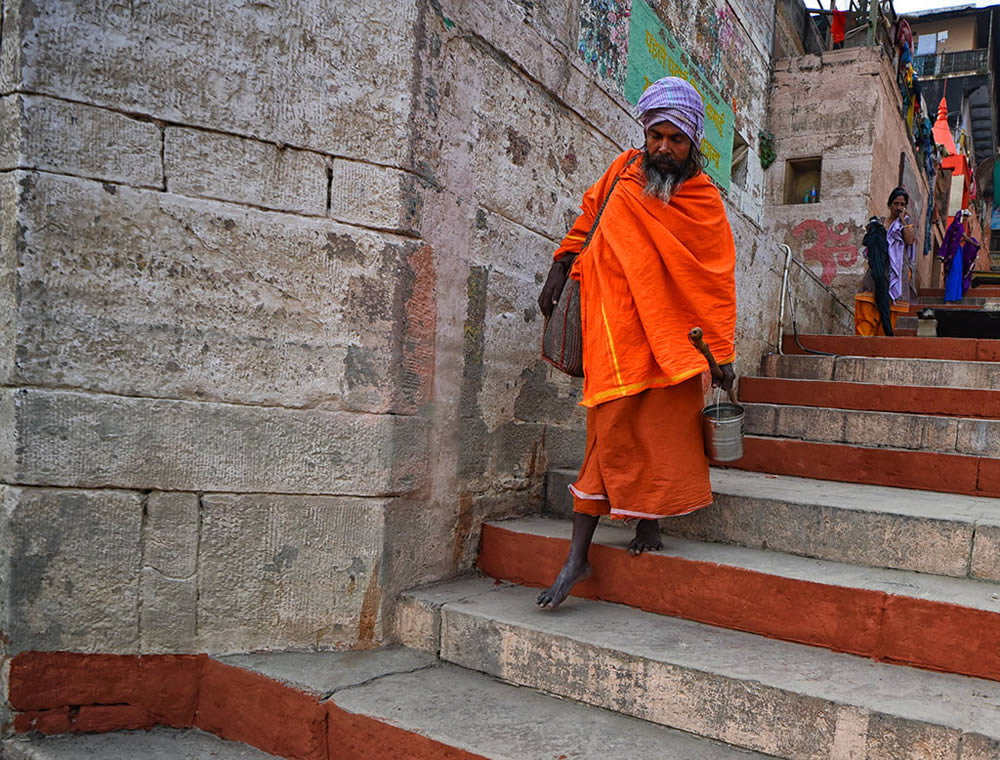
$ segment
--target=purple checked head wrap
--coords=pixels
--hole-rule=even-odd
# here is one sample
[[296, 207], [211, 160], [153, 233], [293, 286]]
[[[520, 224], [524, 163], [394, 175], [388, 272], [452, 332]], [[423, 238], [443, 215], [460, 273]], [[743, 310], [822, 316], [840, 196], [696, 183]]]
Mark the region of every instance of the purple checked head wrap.
[[702, 98], [696, 89], [686, 80], [678, 77], [664, 77], [651, 84], [640, 97], [636, 107], [636, 113], [645, 130], [664, 121], [669, 121], [689, 136], [695, 146], [700, 146], [704, 133], [705, 110]]

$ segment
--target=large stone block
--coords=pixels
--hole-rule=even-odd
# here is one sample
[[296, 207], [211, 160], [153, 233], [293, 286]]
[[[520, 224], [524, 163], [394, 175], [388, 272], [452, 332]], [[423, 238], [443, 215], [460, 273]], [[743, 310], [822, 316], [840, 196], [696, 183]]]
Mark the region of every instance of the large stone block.
[[379, 1], [348, 9], [341, 3], [295, 0], [247, 5], [237, 0], [183, 0], [167, 3], [122, 4], [91, 0], [87, 2], [30, 4], [34, 12], [24, 20], [24, 59], [20, 67], [26, 89], [190, 125], [225, 131], [298, 147], [400, 165], [408, 154], [413, 89], [403, 83], [411, 80], [418, 37], [415, 33], [416, 3]]
[[198, 620], [199, 644], [210, 652], [233, 652], [272, 649], [341, 648], [374, 646], [382, 640], [382, 606], [380, 580], [385, 500], [296, 496], [211, 494], [202, 497], [203, 519], [199, 573]]
[[[427, 399], [434, 354], [434, 274], [428, 249], [414, 241], [309, 218], [62, 177], [16, 172], [4, 194], [17, 193], [20, 208], [16, 224], [4, 221], [4, 236], [20, 251], [17, 329], [17, 375], [22, 383], [144, 396], [222, 400], [288, 406], [324, 405], [376, 412], [411, 412]], [[4, 244], [5, 261], [16, 254]]]
[[417, 490], [425, 482], [427, 457], [425, 421], [416, 417], [273, 408], [135, 398], [47, 390], [7, 389], [0, 391], [0, 408], [14, 417], [4, 459], [0, 463], [0, 478], [9, 483], [68, 486], [203, 491], [380, 495]]
[[5, 564], [3, 569], [4, 635], [9, 638], [11, 655], [26, 649], [116, 652], [134, 651], [138, 644], [139, 573], [141, 561], [142, 494], [112, 490], [75, 490], [7, 487], [1, 488], [0, 537]]
[[197, 651], [197, 615], [198, 581], [195, 577], [183, 579], [168, 578], [152, 568], [144, 567], [141, 574], [141, 594], [142, 602], [139, 619], [140, 647], [143, 653], [183, 653]]
[[143, 527], [143, 564], [148, 568], [173, 579], [187, 579], [196, 572], [199, 528], [199, 507], [198, 496], [193, 493], [154, 491], [148, 495], [145, 510], [146, 515]]
[[164, 136], [164, 167], [168, 179], [167, 190], [176, 193], [244, 203], [267, 208], [320, 216], [326, 213], [327, 174], [326, 159], [317, 153], [280, 147], [275, 144], [207, 131], [182, 128], [166, 128]]
[[473, 167], [477, 182], [476, 198], [479, 205], [555, 240], [561, 240], [578, 215], [583, 191], [601, 176], [622, 148], [604, 136], [595, 132], [561, 103], [508, 67], [469, 48], [468, 56], [477, 62], [481, 79], [480, 102], [475, 105], [479, 144], [495, 146], [494, 150], [478, 151]]
[[397, 169], [356, 161], [334, 159], [330, 167], [330, 205], [329, 214], [332, 218], [345, 223], [412, 233], [417, 231], [421, 201], [415, 178], [411, 175]]
[[20, 75], [22, 55], [21, 2], [5, 2], [0, 5], [0, 26], [4, 30], [0, 38], [0, 94], [6, 94], [18, 88], [20, 84]]
[[983, 520], [976, 525], [972, 550], [970, 573], [971, 576], [985, 580], [1000, 582], [1000, 521]]
[[14, 358], [16, 347], [16, 315], [18, 306], [17, 287], [18, 248], [20, 237], [17, 214], [13, 211], [17, 201], [18, 193], [15, 178], [12, 173], [0, 174], [0, 209], [5, 210], [0, 215], [0, 382], [8, 383], [14, 370]]
[[137, 120], [109, 110], [42, 97], [13, 94], [0, 100], [0, 121], [6, 130], [13, 121], [15, 129], [5, 137], [0, 134], [0, 169], [30, 168], [140, 186], [160, 188], [164, 182], [161, 155], [162, 137], [160, 128], [151, 122]]

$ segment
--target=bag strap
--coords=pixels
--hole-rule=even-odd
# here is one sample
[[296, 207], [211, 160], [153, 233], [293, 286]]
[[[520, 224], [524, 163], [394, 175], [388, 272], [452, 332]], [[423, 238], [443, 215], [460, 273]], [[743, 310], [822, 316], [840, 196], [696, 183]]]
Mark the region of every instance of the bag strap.
[[615, 187], [627, 168], [637, 160], [643, 154], [639, 153], [627, 162], [615, 178], [600, 208], [593, 224], [579, 252], [574, 255], [579, 255], [589, 244], [598, 226], [601, 217]]

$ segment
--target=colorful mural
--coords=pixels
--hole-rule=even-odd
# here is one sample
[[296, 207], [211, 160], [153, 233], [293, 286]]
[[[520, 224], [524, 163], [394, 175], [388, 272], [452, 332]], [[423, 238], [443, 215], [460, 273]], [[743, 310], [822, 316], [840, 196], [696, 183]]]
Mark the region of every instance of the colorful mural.
[[578, 51], [582, 59], [595, 75], [603, 79], [616, 91], [624, 92], [627, 66], [629, 39], [629, 21], [631, 10], [632, 0], [582, 0], [581, 5], [581, 18]]
[[629, 33], [628, 64], [624, 93], [629, 102], [635, 104], [648, 85], [664, 76], [677, 76], [688, 80], [702, 95], [706, 110], [705, 133], [701, 148], [706, 158], [706, 173], [725, 190], [729, 189], [732, 158], [734, 119], [733, 109], [719, 91], [706, 78], [698, 65], [677, 42], [644, 0], [633, 0]]

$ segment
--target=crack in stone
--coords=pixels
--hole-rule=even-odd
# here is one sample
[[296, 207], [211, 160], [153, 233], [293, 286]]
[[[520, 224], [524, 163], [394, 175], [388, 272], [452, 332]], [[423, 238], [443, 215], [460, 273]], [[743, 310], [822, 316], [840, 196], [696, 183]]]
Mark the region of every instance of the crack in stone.
[[442, 661], [436, 661], [427, 664], [404, 670], [387, 672], [370, 678], [355, 684], [351, 684], [343, 686], [325, 693], [321, 697], [321, 701], [327, 701], [337, 694], [348, 690], [362, 687], [387, 677], [394, 676], [411, 674], [439, 667]]

